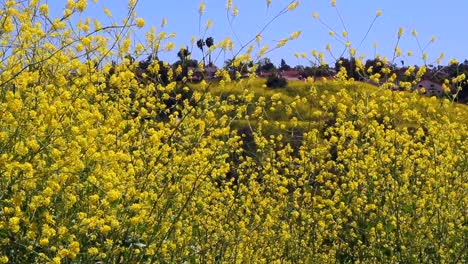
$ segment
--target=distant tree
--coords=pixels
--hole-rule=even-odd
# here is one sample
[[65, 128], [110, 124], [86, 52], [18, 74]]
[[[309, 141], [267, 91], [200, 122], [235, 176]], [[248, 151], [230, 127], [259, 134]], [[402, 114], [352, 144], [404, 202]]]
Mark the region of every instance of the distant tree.
[[[137, 73], [137, 77], [140, 82], [144, 83], [151, 82], [160, 83], [164, 85], [166, 85], [169, 83], [168, 72], [170, 68], [167, 63], [160, 61], [158, 57], [153, 57], [153, 55], [149, 55], [145, 60], [139, 61], [138, 66]], [[154, 63], [157, 63], [159, 66], [159, 72], [155, 73], [153, 73], [148, 70], [149, 66]], [[143, 72], [146, 76], [144, 79], [143, 74]]]
[[327, 64], [323, 64], [315, 67], [312, 67], [314, 75], [314, 77], [328, 77], [332, 75], [330, 71], [329, 65]]
[[153, 57], [154, 56], [150, 55], [144, 60], [139, 62], [139, 69], [142, 70], [147, 70], [147, 69], [151, 64], [153, 60]]
[[[375, 59], [371, 59], [367, 60], [364, 66], [364, 71], [361, 76], [367, 78], [371, 75], [380, 74], [380, 79], [383, 81], [387, 80], [395, 71], [396, 67], [396, 65], [390, 65], [385, 63], [385, 62], [378, 58], [373, 58]], [[390, 72], [385, 71], [382, 69], [390, 69]]]
[[272, 88], [282, 88], [286, 87], [287, 83], [287, 80], [283, 77], [279, 76], [275, 74], [273, 74], [269, 76], [266, 83], [267, 87]]
[[182, 65], [182, 61], [179, 60], [175, 62], [172, 64], [172, 68], [176, 69], [179, 65], [183, 67], [187, 67], [196, 68], [198, 67], [198, 61], [194, 59], [187, 59]]
[[183, 66], [184, 64], [185, 66], [185, 63], [188, 59], [191, 53], [189, 52], [188, 47], [184, 47], [186, 48], [181, 48], [177, 54], [177, 55], [179, 58]]
[[245, 74], [249, 73], [250, 69], [254, 65], [252, 61], [246, 62], [241, 62], [238, 66], [234, 66], [233, 63], [235, 59], [234, 57], [233, 59], [229, 59], [225, 61], [224, 66], [225, 69], [229, 71], [230, 74], [232, 79], [234, 79], [237, 72], [241, 74]]
[[[205, 41], [206, 45], [208, 48], [209, 49], [214, 45], [214, 41], [213, 37], [208, 37]], [[209, 66], [212, 66], [211, 53], [211, 52], [208, 53], [209, 59]]]
[[304, 72], [305, 68], [303, 65], [297, 65], [293, 67], [293, 70], [302, 72], [303, 70]]
[[460, 84], [460, 86], [458, 87], [454, 87], [457, 89], [461, 89], [457, 92], [456, 97], [457, 101], [461, 103], [468, 103], [468, 82], [465, 81], [464, 83]]
[[[410, 73], [412, 74], [407, 74], [407, 71], [409, 67], [402, 67], [395, 70], [397, 75], [397, 80], [400, 82], [411, 82], [415, 81], [416, 77], [416, 76], [415, 72]], [[415, 68], [416, 70], [416, 65]]]
[[199, 62], [197, 60], [193, 59], [188, 59], [186, 62], [186, 66], [188, 67], [197, 68], [199, 64]]
[[364, 67], [365, 67], [366, 73], [371, 74], [382, 73], [382, 69], [384, 66], [384, 62], [377, 58], [373, 59], [371, 59], [367, 60]]
[[[465, 74], [465, 76], [468, 76], [468, 61], [466, 60], [462, 63], [453, 63], [447, 66], [445, 71], [448, 73], [448, 77], [450, 78], [454, 78], [460, 75], [461, 74]], [[464, 82], [458, 84], [458, 86], [453, 88], [457, 89], [457, 98], [455, 98], [459, 101], [457, 102], [468, 103], [468, 81], [464, 81]]]
[[259, 60], [258, 65], [257, 71], [260, 72], [271, 72], [276, 70], [276, 68], [274, 64], [273, 64], [269, 58], [263, 58]]
[[190, 59], [190, 57], [191, 53], [189, 52], [188, 47], [184, 47], [186, 48], [181, 48], [177, 54], [179, 60], [172, 64], [172, 69], [177, 69], [180, 65], [182, 69], [182, 73], [177, 76], [175, 76], [176, 80], [176, 81], [180, 81], [184, 78], [182, 77], [187, 77], [188, 73], [188, 68], [190, 67], [194, 68], [198, 67], [198, 61], [196, 60]]
[[356, 59], [352, 56], [350, 59], [342, 57], [340, 57], [335, 63], [335, 68], [336, 72], [340, 72], [341, 67], [345, 67], [348, 77], [349, 78], [353, 78], [356, 80], [363, 80], [363, 75], [358, 72], [356, 68]]
[[322, 64], [324, 65], [314, 66], [308, 66], [304, 68], [301, 72], [301, 74], [304, 78], [311, 77], [328, 77], [332, 76], [332, 73], [331, 72], [328, 64]]
[[314, 77], [314, 75], [313, 68], [309, 66], [307, 66], [301, 71], [301, 75], [305, 78], [310, 77]]
[[292, 70], [291, 69], [291, 67], [286, 63], [284, 59], [281, 59], [279, 70], [284, 71]]
[[179, 60], [172, 64], [172, 68], [175, 69], [176, 69], [180, 66], [182, 67], [182, 71], [180, 75], [176, 76], [176, 81], [181, 81], [183, 78], [188, 76], [188, 69], [191, 68], [197, 68], [198, 66], [198, 61], [194, 59], [188, 59], [182, 63], [183, 62]]
[[205, 67], [205, 55], [204, 51], [205, 41], [203, 39], [199, 39], [196, 44], [197, 44], [197, 47], [201, 50], [203, 57], [203, 64]]

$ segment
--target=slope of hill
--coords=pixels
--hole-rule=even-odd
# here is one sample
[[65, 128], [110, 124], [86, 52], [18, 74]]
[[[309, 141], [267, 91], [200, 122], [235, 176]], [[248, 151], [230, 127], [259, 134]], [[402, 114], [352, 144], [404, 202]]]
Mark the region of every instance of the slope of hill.
[[25, 71], [14, 80], [16, 91], [0, 90], [0, 246], [11, 262], [33, 262], [39, 258], [85, 262], [234, 262], [387, 262], [456, 262], [466, 258], [466, 207], [468, 168], [468, 135], [467, 106], [405, 92], [393, 92], [361, 83], [332, 82], [316, 83], [292, 82], [288, 88], [273, 90], [263, 86], [264, 80], [254, 79], [228, 84], [200, 84], [187, 87], [174, 83], [164, 86], [137, 82], [129, 72], [118, 73], [107, 82], [96, 86], [91, 80], [99, 80], [104, 74], [96, 71], [93, 78], [79, 74], [68, 80], [59, 75], [47, 85], [31, 86], [20, 80], [33, 80], [37, 73]]

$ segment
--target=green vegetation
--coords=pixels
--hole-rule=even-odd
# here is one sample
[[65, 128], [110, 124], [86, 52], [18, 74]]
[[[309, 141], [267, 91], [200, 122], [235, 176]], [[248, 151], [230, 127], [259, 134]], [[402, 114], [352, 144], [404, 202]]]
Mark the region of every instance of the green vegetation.
[[[0, 84], [0, 263], [393, 263], [460, 263], [467, 259], [468, 135], [467, 105], [454, 103], [454, 97], [426, 97], [421, 89], [387, 90], [396, 79], [387, 66], [368, 72], [376, 85], [354, 80], [342, 66], [331, 81], [324, 80], [290, 81], [281, 90], [268, 87], [267, 80], [253, 75], [257, 68], [250, 53], [239, 53], [226, 62], [225, 68], [213, 71], [211, 54], [215, 49], [225, 53], [234, 44], [228, 38], [215, 44], [213, 39], [200, 38], [197, 44], [203, 54], [203, 63], [193, 60], [188, 46], [178, 51], [179, 61], [171, 65], [158, 59], [159, 49], [170, 50], [174, 44], [159, 45], [169, 37], [152, 29], [146, 35], [148, 43], [131, 47], [132, 37], [123, 35], [123, 29], [144, 26], [145, 21], [134, 14], [136, 1], [131, 1], [124, 25], [113, 24], [103, 28], [96, 20], [92, 33], [90, 22], [79, 22], [75, 29], [67, 26], [73, 15], [86, 10], [87, 0], [68, 1], [62, 19], [49, 17], [47, 4], [40, 1], [4, 2], [1, 10], [0, 43], [10, 43], [1, 47]], [[410, 86], [424, 75], [426, 67], [406, 73]], [[278, 15], [294, 10], [300, 3], [292, 0]], [[278, 47], [300, 36], [299, 31], [278, 42]], [[464, 83], [464, 76], [460, 74], [444, 85]], [[274, 70], [270, 61], [263, 60], [262, 69]], [[329, 67], [320, 65], [321, 76], [329, 72]], [[227, 1], [227, 10], [234, 12], [232, 1]], [[283, 61], [280, 71], [292, 69]], [[206, 55], [211, 69], [205, 68]], [[252, 41], [262, 42], [258, 34]], [[115, 36], [112, 40], [100, 34]], [[355, 65], [363, 64], [354, 58]], [[203, 2], [199, 11], [203, 15]]]
[[266, 85], [267, 87], [272, 88], [282, 88], [286, 87], [287, 83], [287, 80], [283, 77], [275, 75], [271, 75], [267, 78]]

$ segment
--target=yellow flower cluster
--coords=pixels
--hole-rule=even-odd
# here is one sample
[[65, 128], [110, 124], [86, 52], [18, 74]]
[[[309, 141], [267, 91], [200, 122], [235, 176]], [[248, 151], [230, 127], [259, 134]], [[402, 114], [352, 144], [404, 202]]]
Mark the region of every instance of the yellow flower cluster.
[[[114, 54], [103, 36], [82, 26], [81, 31], [90, 31], [89, 35], [75, 39], [75, 34], [65, 27], [42, 28], [29, 23], [36, 15], [35, 8], [18, 5], [11, 15], [14, 30], [2, 30], [1, 41], [10, 41], [15, 53], [4, 53], [0, 76], [0, 263], [214, 263], [247, 263], [424, 262], [455, 262], [466, 259], [466, 226], [468, 135], [467, 107], [453, 104], [447, 100], [423, 97], [411, 92], [393, 92], [361, 83], [348, 81], [292, 83], [287, 92], [281, 93], [262, 87], [263, 81], [252, 77], [231, 84], [228, 71], [218, 71], [216, 75], [223, 78], [220, 84], [202, 81], [198, 86], [174, 82], [175, 76], [183, 72], [158, 61], [149, 63], [147, 72], [139, 72], [127, 53], [131, 52], [130, 37], [118, 37], [119, 51]], [[157, 49], [166, 36], [150, 31], [147, 36], [150, 49]], [[69, 1], [70, 15], [86, 8], [87, 1]], [[241, 54], [231, 63], [239, 67], [251, 59], [248, 54]], [[234, 44], [227, 38], [219, 44], [219, 49], [229, 49]], [[167, 84], [157, 79], [163, 71], [169, 72]], [[144, 27], [144, 20], [136, 18], [130, 25]], [[41, 15], [46, 16], [48, 9], [36, 1]], [[313, 50], [312, 55], [322, 60], [324, 55]], [[283, 42], [299, 37], [299, 30]], [[295, 9], [299, 2], [295, 0], [288, 9]], [[110, 58], [117, 58], [118, 62], [112, 64]], [[78, 50], [88, 55], [85, 60]], [[453, 81], [463, 81], [464, 75]]]

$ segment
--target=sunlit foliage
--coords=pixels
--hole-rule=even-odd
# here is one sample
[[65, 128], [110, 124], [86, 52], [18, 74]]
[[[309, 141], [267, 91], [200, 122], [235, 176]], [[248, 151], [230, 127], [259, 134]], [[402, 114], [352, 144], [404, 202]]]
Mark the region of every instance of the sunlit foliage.
[[[329, 263], [358, 261], [371, 263], [460, 262], [467, 259], [468, 121], [466, 117], [467, 107], [446, 99], [421, 97], [417, 92], [398, 92], [353, 81], [294, 82], [279, 91], [266, 88], [263, 81], [253, 76], [234, 82], [226, 70], [218, 70], [219, 81], [192, 85], [185, 79], [175, 82], [177, 75], [182, 72], [156, 60], [158, 51], [172, 50], [169, 33], [150, 31], [143, 46], [132, 47], [131, 31], [146, 24], [133, 13], [138, 1], [130, 1], [128, 17], [120, 24], [105, 25], [91, 19], [79, 21], [73, 29], [68, 26], [75, 14], [84, 11], [88, 4], [86, 0], [68, 1], [61, 18], [50, 17], [48, 5], [37, 1], [2, 1], [0, 31], [0, 230], [0, 263], [185, 263]], [[134, 51], [152, 54], [143, 73], [129, 54]], [[232, 49], [234, 44], [229, 38], [215, 44], [208, 52]], [[252, 59], [248, 49], [244, 49], [231, 63], [238, 66]], [[284, 13], [300, 8], [298, 0], [285, 5]], [[298, 37], [299, 31], [279, 42], [278, 47]], [[251, 41], [261, 41], [261, 34], [256, 34]]]

